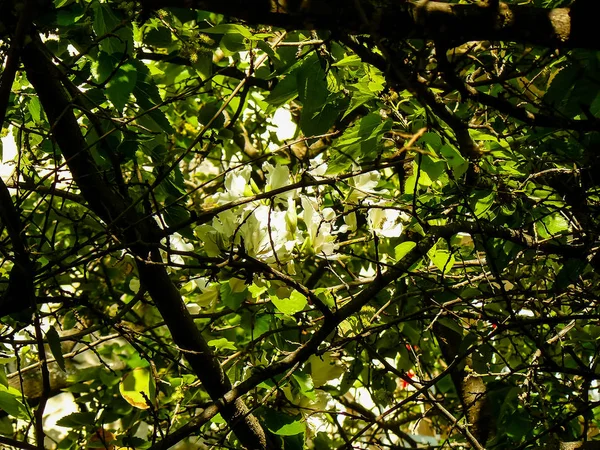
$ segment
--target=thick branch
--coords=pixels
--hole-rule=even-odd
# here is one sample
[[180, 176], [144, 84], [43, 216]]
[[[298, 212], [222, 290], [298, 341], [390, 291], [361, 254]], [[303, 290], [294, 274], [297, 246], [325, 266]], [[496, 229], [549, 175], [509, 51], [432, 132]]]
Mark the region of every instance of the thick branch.
[[[53, 134], [66, 160], [73, 177], [90, 207], [107, 225], [113, 232], [135, 255], [141, 283], [145, 286], [168, 327], [175, 343], [183, 352], [190, 365], [213, 400], [217, 401], [231, 388], [231, 384], [189, 313], [178, 290], [167, 273], [158, 250], [159, 228], [152, 218], [143, 216], [119, 193], [105, 179], [93, 160], [75, 117], [65, 89], [54, 75], [52, 64], [42, 50], [43, 44], [33, 36], [33, 42], [23, 50], [22, 59], [28, 79], [34, 87], [49, 120]], [[223, 415], [244, 447], [255, 449], [267, 448], [265, 435], [256, 418], [251, 415], [241, 399], [237, 399], [222, 410]], [[134, 230], [130, 224], [135, 224]]]
[[552, 48], [559, 47], [600, 48], [592, 20], [595, 14], [584, 7], [546, 9], [532, 7], [528, 5], [510, 5], [506, 3], [499, 3], [497, 8], [491, 8], [479, 2], [471, 4], [454, 4], [425, 0], [414, 2], [372, 2], [365, 0], [361, 2], [370, 23], [365, 24], [359, 13], [348, 0], [340, 0], [300, 2], [276, 2], [266, 0], [142, 0], [145, 11], [168, 7], [194, 8], [223, 14], [245, 20], [251, 23], [269, 24], [289, 29], [326, 29], [345, 34], [368, 34], [375, 28], [381, 37], [393, 40], [416, 39], [435, 39], [456, 43], [478, 40], [509, 41], [534, 44]]

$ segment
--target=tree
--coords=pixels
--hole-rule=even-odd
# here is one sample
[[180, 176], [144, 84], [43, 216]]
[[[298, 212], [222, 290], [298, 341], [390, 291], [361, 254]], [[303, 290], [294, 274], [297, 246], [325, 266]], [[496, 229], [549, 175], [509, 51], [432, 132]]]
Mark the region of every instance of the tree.
[[[39, 449], [120, 448], [247, 448], [251, 449], [457, 447], [474, 448], [561, 448], [582, 446], [598, 432], [600, 397], [598, 387], [599, 209], [599, 61], [591, 1], [544, 0], [476, 3], [420, 1], [142, 1], [58, 0], [51, 2], [1, 0], [0, 5], [0, 51], [4, 59], [0, 85], [0, 118], [6, 154], [16, 148], [12, 171], [0, 184], [2, 275], [0, 346], [0, 443], [9, 448]], [[69, 399], [73, 413], [51, 412], [56, 398]]]

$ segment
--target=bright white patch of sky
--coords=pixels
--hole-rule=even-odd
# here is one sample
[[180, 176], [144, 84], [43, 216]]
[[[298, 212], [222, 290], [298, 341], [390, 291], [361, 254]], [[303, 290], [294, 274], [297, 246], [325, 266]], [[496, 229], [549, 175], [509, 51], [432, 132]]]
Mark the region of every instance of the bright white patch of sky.
[[272, 122], [275, 126], [275, 132], [279, 141], [283, 141], [294, 138], [296, 131], [296, 124], [292, 120], [292, 116], [289, 110], [285, 108], [279, 108], [275, 113], [272, 118]]
[[17, 149], [14, 138], [11, 131], [8, 135], [2, 138], [2, 157], [0, 163], [0, 176], [5, 182], [9, 179], [14, 170], [14, 163], [11, 162], [16, 158], [17, 154]]

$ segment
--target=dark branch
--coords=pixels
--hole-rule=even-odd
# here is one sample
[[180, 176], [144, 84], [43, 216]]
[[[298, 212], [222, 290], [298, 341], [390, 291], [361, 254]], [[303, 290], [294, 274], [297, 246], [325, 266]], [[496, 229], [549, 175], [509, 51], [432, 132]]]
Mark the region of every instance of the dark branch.
[[[361, 2], [370, 23], [365, 24], [359, 12], [346, 0], [332, 0], [325, 2], [275, 2], [264, 0], [142, 0], [144, 10], [148, 11], [167, 7], [194, 8], [223, 14], [257, 24], [266, 24], [291, 29], [326, 29], [348, 34], [370, 34], [371, 30], [377, 30], [380, 37], [398, 41], [409, 39], [435, 39], [456, 44], [479, 40], [508, 41], [533, 44], [551, 48], [600, 48], [593, 22], [594, 12], [584, 6], [580, 8], [557, 8], [553, 9], [537, 8], [526, 5], [511, 5], [501, 2], [495, 7], [488, 7], [487, 3], [457, 4], [425, 0], [414, 2]], [[297, 7], [278, 5], [280, 3], [301, 5]], [[385, 6], [372, 5], [378, 3]]]

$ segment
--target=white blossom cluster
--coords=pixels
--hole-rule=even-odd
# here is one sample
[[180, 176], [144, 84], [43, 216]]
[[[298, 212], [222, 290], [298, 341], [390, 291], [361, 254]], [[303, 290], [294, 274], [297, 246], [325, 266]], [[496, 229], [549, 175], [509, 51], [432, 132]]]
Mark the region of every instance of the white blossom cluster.
[[[378, 195], [385, 191], [376, 190], [381, 176], [378, 172], [370, 172], [350, 178], [351, 191], [345, 201], [346, 209], [342, 215], [344, 224], [339, 225], [339, 214], [329, 206], [324, 208], [315, 188], [291, 189], [274, 196], [269, 202], [255, 201], [223, 211], [215, 217], [211, 223], [198, 226], [195, 230], [195, 234], [203, 244], [204, 250], [208, 256], [218, 256], [241, 245], [247, 254], [268, 264], [287, 265], [289, 273], [295, 273], [294, 260], [300, 254], [311, 254], [330, 259], [337, 258], [338, 234], [357, 231], [357, 217], [351, 206], [360, 203], [366, 209], [367, 223], [370, 230], [375, 235], [387, 238], [400, 236], [406, 216], [399, 210], [389, 207], [389, 201], [382, 200]], [[225, 176], [224, 191], [216, 194], [211, 198], [211, 204], [222, 205], [253, 195], [250, 185], [251, 166], [244, 166], [231, 171]], [[262, 167], [266, 180], [266, 190], [271, 191], [291, 185], [294, 179], [287, 166], [265, 162]], [[309, 174], [318, 179], [324, 177], [328, 166], [318, 159], [312, 166]]]

